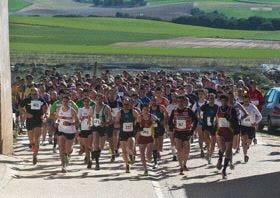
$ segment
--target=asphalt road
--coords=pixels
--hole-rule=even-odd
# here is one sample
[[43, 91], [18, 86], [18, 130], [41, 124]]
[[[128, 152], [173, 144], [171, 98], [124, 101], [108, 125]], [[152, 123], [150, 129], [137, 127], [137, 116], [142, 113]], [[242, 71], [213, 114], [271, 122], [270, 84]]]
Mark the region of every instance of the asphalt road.
[[60, 173], [61, 169], [58, 154], [53, 154], [51, 145], [41, 146], [38, 158], [39, 161], [37, 165], [32, 165], [32, 157], [31, 153], [27, 147], [27, 136], [19, 136], [17, 145], [15, 144], [15, 160], [11, 160], [0, 161], [6, 163], [12, 171], [13, 175], [12, 179], [1, 188], [0, 193], [0, 198], [26, 197], [30, 198], [35, 197], [59, 197], [63, 198], [80, 197], [134, 197], [138, 198], [185, 197], [208, 197], [212, 198], [225, 197], [251, 197], [256, 198], [260, 197], [275, 198], [280, 198], [280, 143], [279, 138], [268, 136], [258, 136], [259, 143], [251, 147], [249, 153], [250, 159], [247, 164], [244, 163], [242, 154], [237, 154], [234, 156], [235, 170], [228, 170], [228, 180], [222, 180], [220, 173], [216, 170], [215, 165], [217, 158], [212, 159], [213, 165], [208, 165], [205, 159], [199, 158], [199, 151], [197, 142], [192, 144], [190, 160], [188, 162], [189, 171], [183, 176], [178, 175], [178, 169], [177, 162], [172, 162], [169, 147], [169, 141], [165, 139], [164, 150], [159, 169], [153, 170], [149, 165], [150, 175], [147, 177], [142, 176], [143, 172], [138, 156], [135, 166], [133, 164], [130, 175], [125, 173], [121, 158], [118, 158], [115, 163], [111, 163], [109, 151], [105, 150], [101, 156], [101, 171], [89, 170], [83, 163], [83, 156], [79, 156], [77, 146], [75, 146], [74, 153], [71, 160], [69, 173]]

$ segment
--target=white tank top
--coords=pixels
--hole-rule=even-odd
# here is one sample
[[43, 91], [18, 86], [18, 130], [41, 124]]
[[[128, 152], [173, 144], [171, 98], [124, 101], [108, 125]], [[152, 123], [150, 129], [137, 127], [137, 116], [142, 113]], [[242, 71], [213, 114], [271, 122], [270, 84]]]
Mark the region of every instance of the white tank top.
[[[83, 117], [84, 117], [91, 116], [89, 115], [93, 112], [92, 111], [91, 107], [89, 108], [82, 107], [84, 108], [79, 108], [78, 111], [78, 116], [81, 121], [82, 116]], [[89, 119], [83, 119], [81, 122], [81, 130], [90, 130], [91, 128], [91, 123], [89, 123]]]
[[69, 134], [72, 134], [76, 132], [76, 130], [75, 125], [66, 126], [64, 123], [64, 122], [68, 122], [72, 123], [73, 122], [72, 114], [71, 111], [72, 113], [72, 108], [69, 108], [68, 111], [64, 111], [63, 112], [62, 107], [60, 107], [58, 112], [58, 116], [61, 117], [72, 118], [72, 119], [58, 119], [58, 131], [61, 132]]

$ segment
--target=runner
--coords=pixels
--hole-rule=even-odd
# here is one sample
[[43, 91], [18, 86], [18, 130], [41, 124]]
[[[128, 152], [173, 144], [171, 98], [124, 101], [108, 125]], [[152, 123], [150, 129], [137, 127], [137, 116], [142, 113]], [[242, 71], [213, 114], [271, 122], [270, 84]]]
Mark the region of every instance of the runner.
[[154, 162], [154, 169], [157, 168], [158, 164], [157, 163], [157, 159], [160, 159], [161, 157], [160, 151], [161, 153], [163, 150], [163, 138], [165, 131], [166, 126], [167, 124], [168, 114], [165, 107], [161, 105], [157, 105], [155, 97], [152, 97], [150, 103], [150, 113], [155, 116], [156, 116], [158, 121], [157, 122], [155, 125], [154, 142], [153, 154]]
[[162, 95], [164, 95], [162, 90], [161, 87], [157, 87], [155, 91], [154, 97], [155, 95], [157, 102], [158, 105], [163, 105], [161, 106], [167, 107], [169, 103], [169, 102], [167, 98]]
[[30, 96], [25, 99], [22, 101], [20, 110], [26, 119], [26, 127], [28, 134], [29, 140], [33, 154], [33, 165], [37, 164], [37, 157], [39, 149], [40, 139], [42, 131], [42, 126], [43, 122], [42, 118], [45, 113], [46, 113], [47, 109], [47, 104], [43, 99], [39, 97], [39, 90], [36, 88], [32, 88], [30, 91]]
[[[55, 118], [57, 111], [57, 109], [61, 107], [62, 103], [61, 98], [62, 99], [65, 95], [66, 97], [66, 91], [63, 89], [62, 88], [59, 92], [60, 99], [59, 99], [51, 105], [50, 110], [50, 116], [51, 118]], [[56, 122], [54, 125], [55, 131], [54, 136], [53, 153], [56, 153], [56, 147], [58, 140], [58, 136], [59, 132], [58, 129], [58, 125]], [[74, 108], [75, 112], [76, 111], [78, 110], [78, 106], [71, 100], [69, 100], [69, 104], [68, 105], [73, 108]]]
[[206, 95], [206, 91], [202, 89], [200, 89], [197, 91], [198, 97], [198, 101], [193, 105], [192, 109], [193, 111], [196, 115], [198, 119], [198, 124], [196, 130], [195, 130], [198, 135], [199, 146], [200, 148], [201, 153], [200, 155], [202, 159], [205, 155], [203, 149], [204, 136], [203, 134], [202, 127], [203, 111], [200, 111], [201, 106], [207, 104]]
[[[140, 129], [137, 135], [137, 141], [139, 145], [141, 158], [141, 161], [144, 168], [144, 176], [148, 176], [148, 172], [146, 160], [150, 161], [152, 157], [152, 152], [153, 148], [155, 124], [158, 120], [156, 117], [149, 112], [149, 104], [145, 104], [141, 106], [142, 111], [140, 115], [138, 117], [138, 121], [140, 124]], [[155, 165], [156, 161], [154, 161]]]
[[122, 156], [125, 163], [126, 169], [126, 173], [130, 173], [130, 169], [128, 157], [128, 155], [130, 159], [130, 163], [134, 164], [135, 158], [135, 140], [136, 122], [138, 114], [131, 106], [131, 104], [130, 99], [126, 97], [123, 101], [123, 108], [117, 114], [115, 119], [115, 123], [114, 127], [117, 129], [120, 129], [119, 140], [120, 140], [120, 144], [122, 151]]
[[[172, 156], [172, 161], [177, 161], [176, 151], [175, 144], [174, 134], [173, 131], [169, 130], [169, 127], [168, 130], [168, 135], [170, 139], [171, 148]], [[169, 105], [167, 106], [168, 118], [171, 116], [171, 112], [175, 109], [177, 108], [177, 97], [175, 93], [172, 93], [171, 98], [172, 99]]]
[[[44, 147], [46, 145], [45, 140], [46, 142], [46, 136], [48, 132], [48, 127], [47, 118], [49, 117], [48, 112], [47, 110], [46, 112], [43, 116], [43, 120], [42, 133], [42, 139], [41, 143]], [[50, 103], [50, 96], [46, 91], [46, 89], [44, 85], [43, 84], [39, 84], [38, 87], [39, 91], [39, 95], [48, 105], [49, 107]]]
[[225, 94], [220, 97], [222, 105], [222, 106], [218, 108], [217, 116], [218, 126], [218, 130], [217, 137], [219, 149], [219, 157], [217, 165], [217, 169], [220, 170], [222, 169], [222, 164], [224, 153], [225, 155], [224, 164], [222, 172], [222, 176], [225, 180], [227, 173], [226, 175], [226, 170], [229, 163], [232, 157], [232, 148], [234, 131], [238, 126], [238, 119], [237, 114], [235, 109], [229, 106], [228, 105], [228, 98]]
[[[122, 106], [122, 102], [118, 101], [117, 98], [117, 90], [113, 88], [109, 91], [108, 100], [108, 104], [112, 111], [112, 115], [113, 123], [115, 123], [115, 119]], [[113, 162], [115, 161], [115, 157], [118, 157], [119, 155], [118, 149], [119, 147], [119, 128], [114, 127], [114, 124], [111, 124], [109, 128], [109, 132], [113, 131], [112, 132], [112, 138], [111, 147], [112, 156], [111, 161]]]
[[247, 163], [249, 159], [249, 157], [247, 154], [247, 152], [252, 142], [252, 140], [255, 136], [255, 131], [258, 124], [262, 119], [262, 116], [257, 107], [252, 103], [250, 103], [250, 97], [247, 95], [243, 96], [244, 106], [249, 115], [249, 116], [242, 114], [244, 118], [245, 115], [247, 117], [243, 119], [242, 118], [241, 125], [242, 145], [244, 155], [244, 159], [245, 163]]
[[178, 108], [177, 108], [173, 110], [169, 119], [169, 123], [170, 131], [174, 132], [175, 141], [175, 145], [177, 150], [177, 156], [179, 164], [180, 170], [180, 175], [184, 175], [184, 170], [187, 170], [186, 163], [189, 157], [190, 149], [190, 140], [196, 127], [197, 127], [197, 119], [195, 115], [191, 109], [187, 107], [188, 105], [188, 99], [183, 96], [178, 96], [177, 99]]
[[202, 105], [200, 109], [203, 113], [202, 125], [202, 129], [204, 134], [204, 138], [207, 148], [207, 152], [206, 159], [210, 165], [211, 161], [212, 155], [214, 151], [216, 142], [216, 135], [217, 127], [216, 116], [218, 108], [218, 105], [215, 104], [215, 94], [211, 93], [210, 93], [208, 97], [209, 103], [207, 104]]
[[90, 105], [91, 99], [90, 101], [89, 97], [85, 97], [83, 100], [83, 107], [79, 108], [78, 111], [78, 117], [80, 121], [81, 124], [80, 125], [81, 130], [79, 134], [80, 138], [80, 143], [83, 148], [82, 150], [84, 150], [86, 155], [85, 158], [85, 163], [87, 164], [87, 168], [89, 168], [89, 170], [92, 166], [92, 163], [90, 155], [92, 150], [92, 132], [91, 127], [92, 121], [93, 109]]
[[[257, 88], [256, 82], [253, 80], [251, 80], [249, 84], [249, 92], [248, 92], [251, 102], [252, 103], [257, 107], [260, 112], [262, 111], [262, 109], [264, 102], [264, 97], [260, 90], [258, 89]], [[256, 143], [257, 145], [257, 140], [255, 136], [254, 137], [253, 141], [255, 145]]]
[[69, 164], [70, 160], [70, 155], [73, 151], [72, 148], [74, 141], [75, 136], [77, 131], [76, 132], [75, 122], [78, 120], [77, 115], [75, 109], [69, 106], [70, 97], [68, 96], [63, 96], [61, 102], [61, 107], [58, 108], [56, 112], [56, 116], [57, 120], [56, 121], [58, 124], [58, 136], [59, 150], [62, 169], [62, 172], [66, 174], [67, 170], [66, 168]]
[[103, 99], [103, 95], [98, 93], [95, 100], [96, 104], [96, 105], [93, 112], [93, 130], [92, 128], [93, 134], [93, 144], [92, 159], [94, 159], [96, 163], [95, 170], [100, 170], [100, 165], [99, 160], [101, 152], [104, 148], [105, 142], [105, 134], [107, 129], [108, 131], [108, 126], [112, 124], [111, 110], [109, 106], [104, 104]]

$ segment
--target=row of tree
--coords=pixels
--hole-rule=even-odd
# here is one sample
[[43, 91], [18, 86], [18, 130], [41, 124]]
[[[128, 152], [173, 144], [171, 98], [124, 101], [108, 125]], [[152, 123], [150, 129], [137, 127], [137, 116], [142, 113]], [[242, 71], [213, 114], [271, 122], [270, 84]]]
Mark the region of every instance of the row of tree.
[[172, 22], [180, 24], [185, 24], [203, 26], [217, 28], [233, 29], [252, 30], [280, 30], [280, 18], [266, 18], [254, 16], [246, 19], [240, 18], [241, 19], [232, 17], [230, 18], [221, 13], [217, 11], [209, 12], [204, 12], [197, 8], [193, 8], [191, 12], [192, 16], [184, 16], [173, 19]]
[[83, 3], [91, 3], [95, 5], [95, 6], [110, 7], [131, 7], [140, 6], [144, 6], [148, 3], [144, 0], [75, 0], [75, 1]]

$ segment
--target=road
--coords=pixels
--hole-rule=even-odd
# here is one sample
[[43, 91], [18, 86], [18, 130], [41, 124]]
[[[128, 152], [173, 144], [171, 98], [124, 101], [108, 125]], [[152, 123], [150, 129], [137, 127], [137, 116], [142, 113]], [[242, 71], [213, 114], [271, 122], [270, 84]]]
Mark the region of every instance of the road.
[[[199, 158], [199, 150], [197, 142], [191, 145], [191, 154], [188, 163], [189, 170], [185, 176], [179, 176], [177, 162], [172, 162], [169, 147], [169, 141], [165, 139], [164, 150], [160, 164], [159, 170], [152, 170], [150, 164], [150, 176], [146, 177], [142, 176], [143, 172], [138, 157], [135, 165], [133, 165], [130, 174], [125, 173], [121, 158], [118, 158], [115, 163], [111, 163], [109, 151], [105, 150], [101, 156], [101, 171], [89, 170], [83, 163], [83, 156], [78, 156], [78, 147], [75, 146], [70, 165], [70, 171], [64, 174], [60, 172], [60, 166], [58, 154], [53, 154], [51, 145], [41, 146], [38, 158], [39, 161], [37, 165], [32, 165], [32, 156], [26, 145], [28, 138], [24, 135], [18, 137], [18, 141], [15, 145], [15, 160], [6, 160], [5, 162], [13, 172], [13, 177], [8, 183], [0, 188], [0, 198], [41, 197], [59, 197], [63, 198], [80, 197], [96, 197], [100, 198], [111, 197], [139, 197], [143, 198], [182, 197], [208, 197], [212, 198], [225, 197], [252, 197], [256, 198], [261, 197], [280, 198], [280, 138], [271, 136], [264, 135], [258, 136], [258, 144], [251, 147], [249, 152], [250, 160], [247, 164], [243, 164], [243, 156], [239, 154], [234, 155], [235, 166], [235, 170], [228, 170], [228, 180], [222, 180], [214, 165], [208, 165], [205, 159]], [[212, 162], [216, 163], [217, 160], [216, 155]]]

